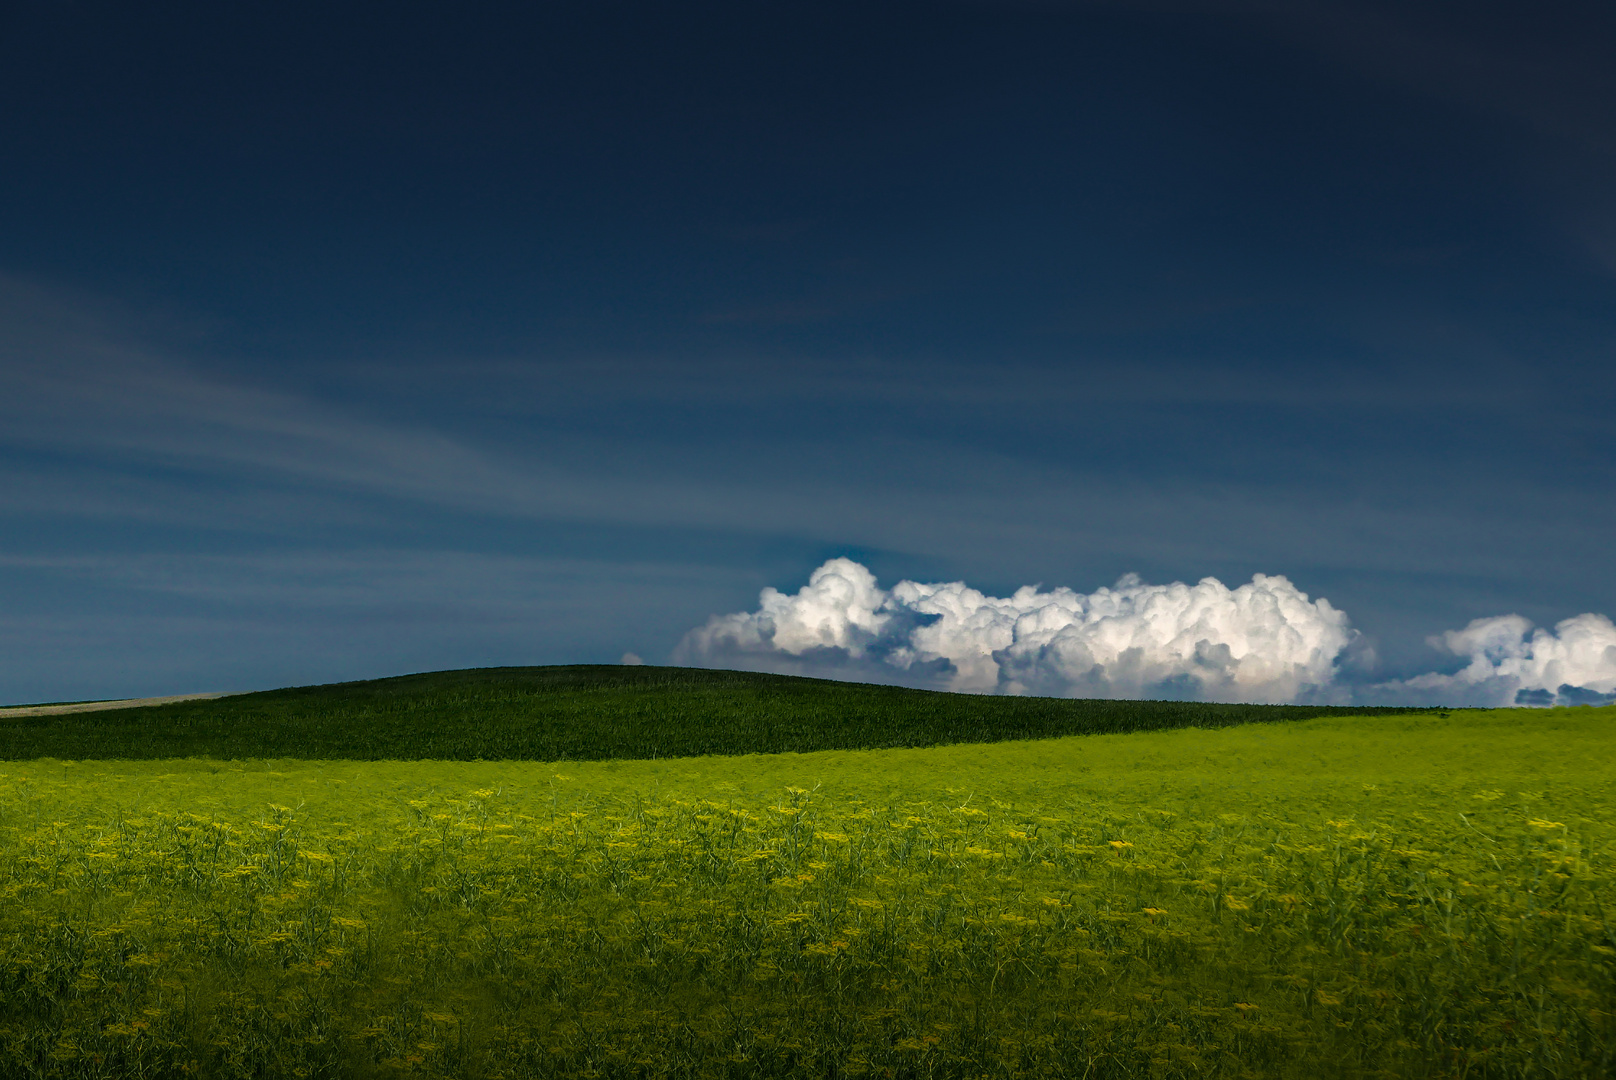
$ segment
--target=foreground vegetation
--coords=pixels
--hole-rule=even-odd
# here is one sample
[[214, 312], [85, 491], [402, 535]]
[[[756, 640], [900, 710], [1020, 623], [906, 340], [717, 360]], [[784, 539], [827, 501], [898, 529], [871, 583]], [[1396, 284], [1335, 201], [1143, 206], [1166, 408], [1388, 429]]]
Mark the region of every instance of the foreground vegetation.
[[934, 749], [599, 763], [37, 762], [0, 765], [0, 1076], [1175, 1077], [1607, 1077], [1616, 1072], [1616, 769], [1610, 753], [1616, 709], [1582, 709], [1345, 719]]
[[0, 759], [147, 759], [202, 756], [224, 759], [301, 758], [309, 759], [592, 760], [924, 746], [1276, 721], [1355, 712], [1343, 708], [988, 697], [752, 673], [649, 667], [581, 666], [480, 669], [274, 691], [137, 709], [38, 717], [0, 717]]

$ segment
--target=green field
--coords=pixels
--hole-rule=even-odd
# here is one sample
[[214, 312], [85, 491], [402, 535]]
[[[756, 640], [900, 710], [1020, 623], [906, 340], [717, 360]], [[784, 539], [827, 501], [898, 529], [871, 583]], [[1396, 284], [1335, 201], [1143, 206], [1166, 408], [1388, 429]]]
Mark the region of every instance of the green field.
[[259, 693], [154, 707], [52, 716], [8, 717], [0, 709], [0, 760], [180, 757], [478, 761], [567, 761], [871, 749], [1229, 725], [1353, 714], [1364, 710], [1298, 705], [1214, 705], [1177, 701], [1069, 701], [1056, 698], [990, 697], [742, 672], [605, 665], [539, 668], [483, 668]]
[[[875, 741], [956, 745], [678, 758], [645, 741], [621, 760], [310, 760], [314, 757], [0, 761], [0, 1076], [935, 1077], [1611, 1077], [1616, 1067], [1616, 708], [1337, 716], [1216, 728], [1240, 715], [1208, 709], [1205, 727], [1183, 728], [1196, 706], [1163, 706], [1165, 730], [964, 744], [972, 717], [1019, 717], [1022, 724], [1103, 721], [1111, 704], [1024, 703], [1019, 713], [983, 699], [884, 697], [872, 688], [691, 678], [721, 730], [688, 736], [736, 749], [736, 729], [811, 740], [812, 716], [834, 722], [834, 694], [888, 720]], [[326, 713], [312, 690], [265, 697], [284, 721], [267, 741], [319, 716], [379, 717], [408, 696], [408, 681], [336, 689]], [[654, 671], [629, 685], [645, 731], [704, 720], [689, 698], [658, 705]], [[564, 715], [588, 722], [591, 690], [573, 670], [552, 711], [517, 705], [554, 741]], [[354, 757], [387, 757], [374, 732], [327, 732]], [[927, 741], [915, 701], [936, 701], [949, 726]], [[429, 745], [473, 746], [474, 731], [414, 735]], [[1144, 728], [1140, 712], [1117, 707], [1121, 730]], [[131, 718], [104, 730], [127, 752]], [[574, 747], [629, 738], [576, 733]], [[746, 702], [766, 704], [745, 730]]]

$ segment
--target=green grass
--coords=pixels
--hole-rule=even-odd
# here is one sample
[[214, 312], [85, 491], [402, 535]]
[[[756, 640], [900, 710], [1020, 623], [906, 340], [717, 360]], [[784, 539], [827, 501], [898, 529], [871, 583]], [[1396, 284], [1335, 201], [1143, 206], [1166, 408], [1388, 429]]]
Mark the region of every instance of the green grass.
[[38, 759], [279, 758], [386, 760], [604, 760], [930, 746], [1241, 724], [1407, 710], [993, 697], [737, 672], [650, 667], [580, 666], [476, 669], [256, 693], [215, 700], [57, 716], [0, 717], [0, 760]]
[[843, 1080], [1198, 1080], [1202, 1078], [1606, 1080], [1616, 1061], [1616, 707], [1309, 719], [1292, 723], [927, 748], [598, 762], [36, 761], [0, 764], [0, 1077], [537, 1077]]
[[1616, 709], [1405, 711], [976, 697], [763, 675], [663, 668], [571, 667], [448, 672], [127, 710], [0, 719], [0, 1079], [581, 1077], [593, 1080], [1198, 1080], [1202, 1078], [1604, 1080], [1616, 1064]]

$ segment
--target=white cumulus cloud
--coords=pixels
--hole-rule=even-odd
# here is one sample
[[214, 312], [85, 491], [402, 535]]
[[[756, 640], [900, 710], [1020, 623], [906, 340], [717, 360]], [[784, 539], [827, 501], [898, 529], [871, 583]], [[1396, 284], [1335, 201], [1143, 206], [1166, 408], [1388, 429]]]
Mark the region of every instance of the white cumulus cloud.
[[1022, 587], [1009, 597], [992, 597], [961, 582], [926, 583], [904, 580], [885, 590], [867, 568], [849, 558], [824, 562], [795, 595], [765, 588], [756, 611], [717, 615], [687, 634], [672, 655], [676, 663], [891, 681], [965, 692], [1112, 698], [1168, 698], [1212, 701], [1476, 705], [1605, 703], [1616, 700], [1616, 626], [1604, 615], [1583, 614], [1544, 631], [1516, 614], [1482, 619], [1430, 639], [1436, 649], [1469, 661], [1461, 670], [1372, 685], [1342, 677], [1343, 663], [1357, 636], [1346, 614], [1322, 598], [1314, 600], [1283, 576], [1258, 575], [1234, 589], [1211, 577], [1194, 584], [1149, 585], [1133, 575], [1086, 595], [1067, 588]]
[[960, 691], [1121, 698], [1152, 697], [1271, 702], [1318, 699], [1331, 693], [1338, 657], [1355, 636], [1345, 615], [1323, 599], [1311, 600], [1284, 577], [1259, 575], [1233, 590], [1211, 577], [1196, 584], [1149, 585], [1132, 576], [1090, 594], [1025, 586], [1006, 598], [989, 596], [960, 582], [928, 584], [905, 580], [885, 591], [865, 566], [839, 557], [814, 570], [807, 585], [793, 596], [765, 588], [757, 611], [717, 616], [688, 634], [675, 652], [675, 662], [821, 672], [840, 668]]
[[1563, 620], [1551, 632], [1516, 614], [1472, 620], [1463, 630], [1448, 631], [1429, 640], [1435, 648], [1470, 661], [1455, 674], [1432, 673], [1379, 687], [1404, 700], [1494, 707], [1516, 704], [1602, 704], [1616, 701], [1616, 625], [1604, 615], [1590, 613]]

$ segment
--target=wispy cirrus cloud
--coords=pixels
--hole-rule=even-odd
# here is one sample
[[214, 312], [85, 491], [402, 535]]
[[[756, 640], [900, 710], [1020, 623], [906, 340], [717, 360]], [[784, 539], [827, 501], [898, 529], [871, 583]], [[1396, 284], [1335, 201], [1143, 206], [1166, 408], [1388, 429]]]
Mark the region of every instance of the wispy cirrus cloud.
[[126, 467], [164, 468], [202, 474], [232, 474], [373, 491], [467, 505], [532, 485], [534, 477], [514, 477], [509, 466], [432, 428], [388, 423], [316, 398], [207, 371], [140, 344], [138, 337], [95, 301], [72, 298], [15, 278], [0, 278], [0, 381], [5, 443], [16, 449], [65, 452], [80, 460], [97, 457]]
[[[1255, 566], [1299, 567], [1314, 580], [1384, 581], [1395, 619], [1351, 593], [1348, 606], [1380, 634], [1427, 615], [1404, 581], [1431, 572], [1464, 577], [1436, 599], [1502, 582], [1576, 577], [1560, 591], [1583, 593], [1609, 503], [1590, 502], [1577, 485], [1532, 484], [1536, 515], [1488, 515], [1501, 478], [1520, 459], [1490, 460], [1483, 499], [1475, 470], [1430, 476], [1380, 469], [1373, 500], [1356, 493], [1364, 460], [1326, 438], [1332, 471], [1240, 446], [1227, 414], [1279, 431], [1316, 421], [1301, 392], [1255, 379], [1165, 423], [1144, 422], [1137, 371], [1079, 384], [1056, 373], [983, 371], [940, 368], [918, 386], [883, 368], [861, 383], [846, 366], [803, 367], [773, 378], [738, 363], [684, 366], [672, 360], [424, 362], [391, 369], [380, 361], [312, 375], [194, 360], [103, 303], [0, 277], [0, 512], [7, 526], [0, 562], [15, 630], [11, 677], [18, 697], [83, 696], [77, 690], [34, 688], [48, 647], [25, 627], [69, 618], [63, 595], [99, 595], [76, 614], [89, 637], [77, 666], [102, 671], [123, 646], [93, 631], [138, 595], [234, 607], [238, 629], [273, 611], [288, 627], [314, 618], [353, 618], [355, 634], [379, 634], [383, 610], [487, 612], [482, 589], [460, 589], [469, 560], [599, 558], [605, 563], [725, 569], [691, 589], [645, 590], [603, 571], [588, 656], [606, 655], [611, 620], [641, 655], [663, 655], [701, 611], [732, 610], [782, 566], [808, 566], [842, 544], [906, 568], [934, 566], [944, 586], [912, 581], [870, 601], [883, 626], [861, 655], [845, 641], [795, 653], [763, 638], [759, 619], [684, 649], [693, 660], [823, 670], [971, 689], [1285, 699], [1363, 697], [1365, 641], [1282, 578], [1247, 579]], [[1003, 583], [1072, 572], [1111, 578], [1131, 564], [1168, 581], [1185, 567], [1209, 567], [1237, 585], [1120, 585], [1107, 591], [1017, 590]], [[1087, 630], [1103, 592], [1115, 622], [1131, 612], [1140, 638], [1121, 643]], [[1413, 673], [1424, 635], [1476, 613], [1415, 623], [1392, 671]], [[1303, 643], [1279, 654], [1257, 648], [1263, 604], [1282, 614], [1279, 632]], [[527, 617], [533, 625], [562, 625], [555, 579], [545, 576]], [[979, 566], [1001, 595], [949, 579], [957, 565]], [[295, 568], [324, 562], [345, 568], [313, 591]], [[1401, 699], [1458, 693], [1457, 685], [1397, 685]], [[1568, 442], [1566, 474], [1600, 442]], [[407, 633], [433, 640], [431, 618], [410, 614]], [[1206, 389], [1186, 377], [1178, 410]], [[1480, 522], [1490, 542], [1454, 545]], [[1162, 614], [1181, 591], [1191, 597], [1171, 620]], [[161, 680], [108, 692], [163, 691]], [[1041, 408], [1017, 406], [1036, 385]], [[544, 656], [573, 660], [563, 641]], [[1491, 610], [1524, 609], [1512, 594]], [[352, 604], [333, 581], [353, 582]]]

